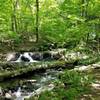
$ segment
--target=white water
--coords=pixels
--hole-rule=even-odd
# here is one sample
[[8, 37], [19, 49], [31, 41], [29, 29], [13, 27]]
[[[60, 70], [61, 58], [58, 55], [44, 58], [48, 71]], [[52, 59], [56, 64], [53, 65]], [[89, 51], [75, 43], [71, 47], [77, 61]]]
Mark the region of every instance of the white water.
[[[62, 71], [59, 71], [51, 69], [47, 69], [45, 73], [39, 73], [35, 75], [31, 76], [27, 79], [27, 78], [17, 80], [18, 83], [17, 83], [16, 82], [16, 79], [11, 81], [6, 82], [3, 84], [9, 84], [10, 87], [12, 82], [13, 83], [16, 83], [15, 85], [15, 87], [11, 86], [13, 87], [11, 88], [15, 88], [16, 86], [17, 85], [17, 90], [15, 90], [12, 94], [9, 94], [9, 92], [8, 91], [8, 95], [10, 95], [10, 99], [11, 98], [13, 98], [13, 100], [24, 100], [26, 98], [30, 98], [32, 96], [39, 94], [44, 91], [47, 90], [49, 91], [53, 89], [54, 87], [53, 83], [51, 83], [57, 79], [57, 75], [60, 73], [62, 73]], [[21, 81], [23, 81], [23, 84], [18, 87], [18, 85], [20, 82]], [[10, 91], [12, 90], [8, 90]]]

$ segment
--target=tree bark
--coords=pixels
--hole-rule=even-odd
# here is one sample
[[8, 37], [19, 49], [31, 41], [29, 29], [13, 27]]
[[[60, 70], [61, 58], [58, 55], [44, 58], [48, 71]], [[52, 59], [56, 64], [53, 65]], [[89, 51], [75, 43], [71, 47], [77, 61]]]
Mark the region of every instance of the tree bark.
[[[82, 7], [81, 14], [82, 17], [87, 19], [88, 17], [87, 9], [89, 2], [88, 0], [81, 0]], [[90, 33], [88, 32], [86, 36], [86, 43], [88, 43]]]
[[12, 31], [17, 32], [17, 25], [16, 12], [17, 5], [18, 1], [17, 0], [15, 1], [12, 0], [12, 13], [11, 17], [12, 25]]
[[82, 7], [81, 16], [83, 17], [87, 17], [87, 11], [88, 1], [87, 0], [83, 0], [81, 1]]
[[36, 42], [38, 42], [39, 38], [39, 0], [36, 0]]

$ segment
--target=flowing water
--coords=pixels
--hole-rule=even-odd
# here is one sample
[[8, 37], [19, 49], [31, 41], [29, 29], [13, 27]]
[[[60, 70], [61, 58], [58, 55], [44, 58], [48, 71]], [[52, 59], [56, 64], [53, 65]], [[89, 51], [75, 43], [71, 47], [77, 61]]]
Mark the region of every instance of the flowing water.
[[[39, 72], [41, 71], [34, 73], [34, 72], [27, 76], [26, 75], [23, 77], [18, 78], [14, 78], [9, 80], [8, 79], [0, 83], [0, 96], [3, 98], [11, 99], [16, 100], [24, 100], [24, 98], [30, 98], [28, 97], [33, 96], [41, 93], [41, 91], [43, 91], [47, 89], [48, 90], [49, 90], [53, 89], [54, 85], [51, 83], [57, 79], [57, 75], [63, 71], [60, 69], [48, 69], [44, 71]], [[37, 54], [26, 52], [22, 53], [8, 53], [6, 59], [8, 60], [6, 61], [13, 62], [37, 62], [35, 58], [37, 58], [41, 57], [40, 54]], [[51, 59], [52, 57], [52, 55], [55, 59], [55, 56], [50, 53], [46, 53], [41, 55], [44, 56], [41, 58], [46, 59]], [[56, 53], [57, 55], [59, 54], [57, 53]]]
[[63, 72], [62, 69], [54, 70], [56, 69], [47, 69], [46, 71], [42, 73], [43, 72], [39, 72], [34, 74], [34, 73], [31, 75], [19, 78], [16, 78], [8, 80], [5, 81], [0, 83], [1, 96], [5, 98], [5, 97], [8, 98], [13, 98], [13, 100], [24, 100], [24, 98], [30, 98], [28, 97], [33, 96], [40, 93], [45, 90], [48, 89], [48, 90], [53, 89], [54, 86], [52, 82], [56, 80], [57, 78], [57, 76], [58, 74]]
[[[35, 72], [31, 73], [28, 73], [28, 75], [17, 77], [12, 79], [8, 79], [2, 82], [0, 82], [0, 100], [6, 100], [3, 98], [8, 98], [10, 100], [25, 100], [23, 99], [28, 98], [35, 95], [39, 94], [43, 91], [46, 90], [50, 90], [54, 88], [53, 81], [57, 80], [57, 77], [59, 73], [63, 73], [63, 69], [59, 68], [60, 69], [46, 69], [45, 71], [41, 71], [34, 73]], [[100, 73], [100, 70], [99, 72], [95, 72], [91, 73], [94, 74], [96, 73], [96, 75]], [[27, 56], [31, 59], [28, 55], [25, 54], [24, 56], [26, 57]], [[20, 62], [19, 60], [18, 58], [18, 62]], [[19, 59], [21, 57], [20, 55]], [[84, 57], [83, 55], [82, 57]], [[30, 61], [31, 63], [31, 60]], [[2, 98], [4, 99], [1, 99]]]

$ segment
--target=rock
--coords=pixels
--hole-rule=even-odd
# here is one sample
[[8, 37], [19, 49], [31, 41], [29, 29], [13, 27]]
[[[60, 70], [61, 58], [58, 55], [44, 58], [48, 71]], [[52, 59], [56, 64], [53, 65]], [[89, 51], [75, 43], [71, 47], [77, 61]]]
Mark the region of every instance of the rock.
[[96, 89], [100, 89], [100, 83], [92, 83], [92, 87]]
[[9, 61], [12, 62], [17, 60], [20, 56], [20, 53], [8, 53], [6, 58], [8, 62]]
[[30, 61], [27, 57], [23, 56], [21, 56], [21, 61], [26, 62], [30, 62]]
[[56, 54], [51, 55], [54, 57], [51, 57], [55, 60], [57, 60], [61, 58], [62, 56], [62, 55], [58, 53]]
[[54, 84], [49, 84], [48, 87], [48, 91], [50, 91], [54, 88]]
[[12, 98], [11, 94], [7, 93], [5, 93], [5, 97], [7, 100], [11, 100]]
[[78, 64], [78, 60], [77, 60], [72, 64], [75, 66], [79, 65]]
[[97, 68], [95, 67], [100, 68], [100, 64], [93, 64], [92, 63], [93, 67]]
[[52, 56], [50, 52], [44, 52], [43, 55], [43, 60], [49, 60], [53, 57]]
[[30, 53], [30, 57], [31, 56], [33, 60], [39, 60], [37, 61], [43, 60], [43, 57], [41, 53]]
[[33, 83], [37, 81], [35, 80], [26, 80], [26, 82], [30, 82]]
[[3, 94], [2, 88], [0, 86], [0, 96], [4, 95]]
[[30, 56], [28, 52], [26, 52], [22, 54], [22, 57], [25, 59], [21, 59], [22, 61], [29, 62], [33, 62], [33, 60], [31, 56]]
[[15, 58], [16, 61], [20, 56], [20, 53], [16, 53], [15, 56], [16, 60]]
[[61, 58], [65, 53], [65, 50], [67, 49], [54, 49], [51, 51], [41, 52], [37, 52], [31, 53], [33, 52], [16, 52], [8, 53], [6, 59], [8, 60], [6, 61], [13, 62], [36, 62], [34, 60], [40, 61], [43, 60], [57, 60]]
[[15, 61], [19, 58], [20, 54], [18, 53], [8, 53], [6, 57], [7, 61]]
[[93, 68], [91, 65], [87, 65], [89, 66], [83, 66], [79, 67], [79, 65], [76, 69], [75, 67], [74, 70], [82, 71], [86, 71]]
[[7, 61], [12, 62], [35, 62], [37, 61], [33, 60], [29, 52], [23, 52], [25, 53], [21, 52], [19, 53], [13, 53], [7, 54]]

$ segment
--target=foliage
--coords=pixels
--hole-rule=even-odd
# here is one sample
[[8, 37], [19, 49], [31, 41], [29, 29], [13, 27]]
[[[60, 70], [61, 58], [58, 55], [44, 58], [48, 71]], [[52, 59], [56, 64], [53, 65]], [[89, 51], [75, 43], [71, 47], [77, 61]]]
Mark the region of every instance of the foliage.
[[38, 96], [30, 99], [31, 100], [77, 100], [77, 96], [78, 97], [84, 93], [87, 93], [89, 90], [89, 86], [93, 80], [93, 77], [88, 75], [86, 75], [82, 73], [74, 71], [70, 71], [66, 70], [66, 71], [58, 76], [58, 80], [57, 80], [54, 82], [55, 86], [55, 88], [51, 91], [46, 91], [42, 93]]
[[[39, 31], [39, 40], [42, 41], [40, 40], [44, 41], [44, 40], [48, 41], [48, 40], [53, 43], [57, 43], [59, 45], [63, 44], [70, 45], [74, 45], [73, 43], [77, 44], [81, 41], [88, 42], [86, 41], [93, 40], [96, 38], [100, 38], [100, 27], [99, 29], [100, 23], [100, 19], [99, 21], [100, 15], [100, 1], [98, 0], [53, 0], [39, 0], [39, 15], [38, 19], [39, 23], [38, 27]], [[36, 13], [37, 15], [36, 6], [36, 0], [0, 0], [0, 39], [2, 40], [15, 38], [15, 32], [16, 34], [16, 39], [15, 40], [20, 42], [21, 43], [18, 38], [19, 37], [23, 37], [20, 39], [25, 40], [25, 39], [28, 41], [35, 40], [36, 30]], [[14, 34], [10, 34], [10, 38], [9, 36], [9, 32], [13, 33]], [[98, 41], [97, 45], [99, 43]]]

